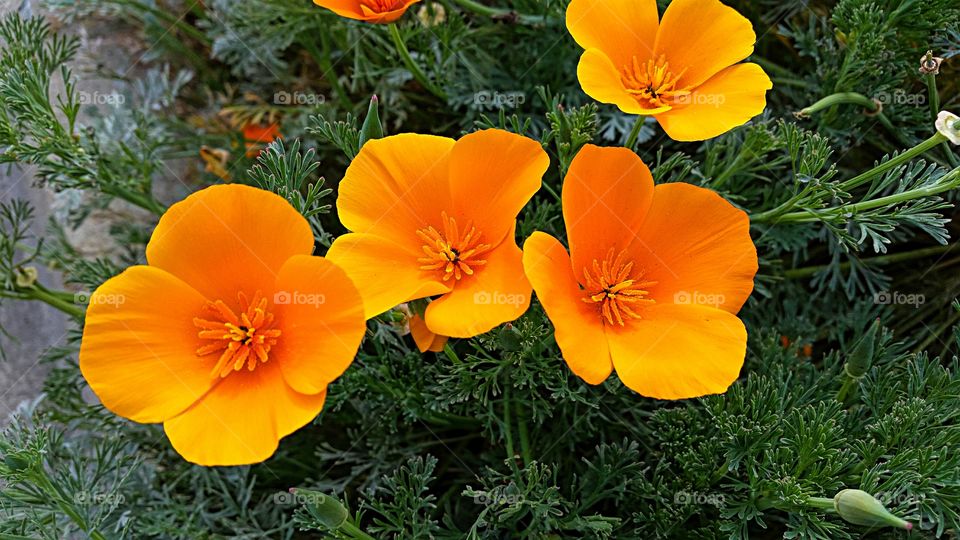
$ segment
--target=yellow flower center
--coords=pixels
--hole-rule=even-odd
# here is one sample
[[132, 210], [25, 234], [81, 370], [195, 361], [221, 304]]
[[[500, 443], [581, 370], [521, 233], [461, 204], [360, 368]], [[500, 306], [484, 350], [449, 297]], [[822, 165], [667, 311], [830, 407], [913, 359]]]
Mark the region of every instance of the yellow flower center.
[[442, 280], [447, 281], [453, 278], [459, 280], [466, 276], [473, 275], [477, 267], [485, 265], [487, 261], [480, 257], [490, 250], [493, 246], [481, 242], [482, 235], [470, 222], [462, 229], [466, 234], [462, 234], [454, 218], [448, 216], [446, 212], [441, 213], [443, 233], [431, 226], [417, 230], [417, 234], [425, 243], [422, 247], [425, 257], [418, 258], [421, 270], [430, 271], [442, 271]]
[[399, 9], [403, 6], [403, 0], [360, 0], [360, 4], [368, 8], [375, 13], [385, 13]]
[[635, 55], [632, 59], [632, 63], [624, 66], [621, 71], [621, 80], [627, 90], [640, 104], [654, 108], [673, 105], [684, 100], [683, 98], [690, 95], [690, 90], [686, 88], [677, 88], [678, 82], [686, 70], [676, 74], [671, 72], [664, 56], [662, 55], [657, 59], [642, 63]]
[[642, 317], [637, 311], [638, 307], [645, 304], [653, 304], [654, 300], [645, 297], [649, 294], [648, 288], [658, 282], [642, 280], [643, 272], [634, 272], [634, 263], [625, 261], [626, 254], [623, 250], [614, 256], [615, 251], [612, 247], [605, 258], [601, 260], [594, 259], [592, 265], [583, 269], [583, 288], [587, 295], [581, 298], [583, 302], [599, 305], [600, 314], [608, 323], [624, 326], [624, 319], [638, 319]]
[[273, 314], [266, 311], [267, 301], [258, 290], [250, 302], [245, 295], [239, 292], [238, 298], [241, 309], [239, 316], [223, 301], [208, 302], [205, 310], [211, 314], [211, 319], [194, 318], [193, 323], [199, 329], [198, 338], [211, 343], [202, 344], [196, 351], [197, 355], [202, 357], [219, 352], [219, 360], [211, 371], [211, 377], [225, 377], [234, 371], [239, 371], [246, 364], [248, 370], [253, 372], [258, 362], [267, 363], [270, 349], [277, 343], [281, 331], [272, 327], [274, 320]]

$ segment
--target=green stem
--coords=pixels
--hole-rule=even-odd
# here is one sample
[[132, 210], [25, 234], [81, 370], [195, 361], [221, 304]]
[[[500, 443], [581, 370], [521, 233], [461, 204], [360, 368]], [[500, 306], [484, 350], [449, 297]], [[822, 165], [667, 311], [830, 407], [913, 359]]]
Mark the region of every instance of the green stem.
[[854, 378], [848, 375], [844, 374], [845, 379], [841, 387], [838, 391], [836, 396], [836, 400], [841, 403], [844, 402], [849, 391], [857, 382]]
[[503, 402], [503, 415], [505, 439], [506, 448], [509, 460], [513, 463], [515, 453], [513, 444], [511, 422], [511, 415], [510, 406], [511, 402], [510, 387], [511, 383], [509, 381], [504, 385]]
[[388, 23], [389, 32], [396, 48], [403, 60], [407, 68], [418, 82], [426, 89], [441, 99], [446, 100], [446, 94], [440, 89], [434, 85], [415, 62], [409, 52], [397, 26], [396, 23]]
[[801, 118], [806, 118], [816, 113], [834, 106], [842, 104], [851, 104], [858, 105], [866, 109], [871, 113], [875, 113], [880, 110], [880, 106], [871, 99], [861, 94], [853, 92], [840, 92], [824, 97], [813, 104], [798, 111], [795, 115]]
[[544, 16], [537, 16], [522, 14], [516, 12], [510, 9], [496, 8], [482, 4], [473, 0], [453, 0], [457, 5], [466, 10], [480, 15], [495, 18], [511, 18], [518, 22], [525, 24], [540, 24], [548, 22], [548, 18]]
[[[873, 257], [862, 261], [872, 265], [884, 265], [924, 258], [928, 256], [941, 254], [951, 249], [953, 245], [946, 245], [944, 246], [937, 246], [919, 249], [911, 251], [893, 254]], [[795, 279], [808, 277], [813, 275], [832, 266], [833, 265], [818, 265], [814, 266], [785, 270], [784, 276], [789, 279]], [[839, 264], [839, 270], [847, 270], [852, 264], [849, 262]]]
[[149, 195], [135, 192], [120, 188], [107, 190], [109, 194], [119, 197], [135, 205], [145, 209], [159, 216], [164, 214], [166, 210], [165, 206]]
[[820, 509], [829, 511], [834, 512], [836, 508], [835, 503], [833, 498], [817, 497], [809, 497], [807, 500], [807, 506]]
[[374, 540], [374, 538], [363, 531], [355, 524], [348, 519], [339, 526], [338, 531], [346, 534], [355, 539], [368, 540]]
[[532, 460], [527, 422], [524, 408], [520, 404], [516, 404], [516, 415], [518, 427], [522, 458], [525, 466], [529, 466]]
[[[928, 139], [867, 171], [856, 176], [840, 184], [839, 189], [848, 192], [870, 181], [876, 177], [917, 157], [946, 141], [946, 137], [938, 132]], [[809, 184], [806, 188], [786, 202], [773, 209], [751, 216], [751, 223], [759, 223], [777, 221], [800, 201], [813, 184]]]
[[838, 213], [856, 213], [897, 204], [918, 198], [932, 196], [955, 188], [960, 181], [960, 168], [956, 168], [947, 173], [936, 186], [919, 188], [879, 198], [861, 202], [827, 209], [823, 211], [800, 211], [785, 214], [779, 217], [778, 222], [792, 222], [799, 223], [820, 221], [826, 216], [834, 215]]
[[84, 316], [84, 310], [78, 307], [71, 302], [63, 299], [70, 293], [59, 291], [50, 291], [37, 284], [31, 287], [19, 291], [28, 297], [45, 303], [65, 313], [78, 320], [82, 320]]
[[640, 131], [645, 121], [645, 116], [639, 114], [629, 135], [625, 144], [625, 147], [631, 150], [634, 150]]
[[[935, 121], [939, 113], [940, 105], [938, 89], [937, 90], [936, 75], [933, 73], [927, 73], [925, 76], [928, 92], [932, 120]], [[957, 167], [959, 163], [948, 142], [944, 141], [942, 147], [946, 156], [947, 160], [952, 167]]]

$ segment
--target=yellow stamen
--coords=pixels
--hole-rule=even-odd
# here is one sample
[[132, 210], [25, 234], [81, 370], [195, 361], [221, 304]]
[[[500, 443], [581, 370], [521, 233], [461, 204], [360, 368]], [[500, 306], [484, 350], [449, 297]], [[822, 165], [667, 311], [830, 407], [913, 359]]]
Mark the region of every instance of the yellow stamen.
[[615, 255], [615, 251], [612, 247], [602, 261], [594, 259], [591, 265], [583, 269], [583, 288], [587, 295], [581, 298], [583, 302], [597, 304], [601, 315], [609, 324], [625, 325], [624, 318], [641, 319], [641, 314], [636, 310], [641, 306], [655, 303], [653, 299], [645, 298], [649, 293], [648, 288], [654, 285], [658, 282], [642, 280], [642, 271], [634, 272], [634, 263], [625, 261], [626, 255], [625, 251], [621, 251]]
[[470, 223], [463, 229], [467, 233], [462, 235], [454, 218], [448, 216], [446, 212], [441, 212], [443, 234], [432, 226], [420, 229], [416, 233], [425, 243], [422, 247], [425, 257], [418, 258], [421, 270], [430, 271], [442, 271], [442, 280], [447, 281], [453, 278], [460, 280], [465, 276], [472, 276], [478, 267], [485, 265], [487, 261], [478, 257], [491, 250], [492, 246], [481, 242], [481, 233]]
[[266, 311], [267, 300], [258, 290], [250, 302], [242, 292], [237, 295], [241, 310], [238, 315], [223, 301], [208, 302], [206, 309], [212, 316], [213, 320], [194, 318], [193, 323], [199, 329], [198, 337], [203, 340], [210, 340], [214, 343], [202, 344], [196, 351], [197, 355], [202, 357], [219, 352], [219, 358], [211, 371], [211, 377], [225, 377], [234, 371], [239, 371], [246, 364], [248, 370], [253, 371], [258, 363], [267, 363], [270, 349], [277, 343], [282, 331], [272, 328], [274, 316]]
[[367, 7], [371, 11], [375, 13], [385, 13], [399, 9], [403, 6], [403, 0], [360, 0], [360, 5]]
[[689, 88], [676, 88], [679, 81], [686, 69], [677, 74], [671, 72], [664, 56], [662, 54], [659, 58], [642, 63], [635, 55], [632, 59], [632, 63], [624, 66], [621, 71], [621, 80], [629, 93], [642, 105], [655, 108], [683, 103], [685, 98], [691, 93]]

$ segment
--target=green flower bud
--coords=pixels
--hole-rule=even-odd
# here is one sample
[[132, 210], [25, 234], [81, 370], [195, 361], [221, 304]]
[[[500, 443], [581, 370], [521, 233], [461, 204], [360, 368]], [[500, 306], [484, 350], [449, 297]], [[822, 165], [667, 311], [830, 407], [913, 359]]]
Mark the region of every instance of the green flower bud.
[[880, 322], [877, 318], [860, 340], [853, 348], [848, 358], [844, 368], [847, 374], [852, 378], [856, 379], [862, 377], [871, 367], [875, 351], [876, 337], [880, 327]]
[[501, 347], [505, 351], [514, 352], [522, 350], [522, 335], [511, 323], [506, 323], [498, 334], [498, 341]]
[[368, 108], [367, 115], [361, 128], [359, 136], [359, 146], [361, 149], [367, 141], [384, 137], [382, 125], [379, 118], [378, 96], [373, 95], [370, 101]]
[[320, 492], [296, 488], [291, 488], [290, 492], [294, 494], [312, 516], [332, 531], [340, 528], [348, 518], [348, 512], [338, 499], [329, 496]]
[[912, 530], [912, 524], [890, 513], [883, 504], [867, 492], [857, 489], [844, 489], [835, 495], [834, 502], [836, 512], [846, 521], [853, 524], [869, 527], [878, 527], [892, 526], [907, 530]]
[[10, 454], [7, 454], [4, 458], [4, 464], [12, 471], [16, 472], [20, 472], [25, 470], [30, 467], [30, 463], [26, 460], [19, 456]]

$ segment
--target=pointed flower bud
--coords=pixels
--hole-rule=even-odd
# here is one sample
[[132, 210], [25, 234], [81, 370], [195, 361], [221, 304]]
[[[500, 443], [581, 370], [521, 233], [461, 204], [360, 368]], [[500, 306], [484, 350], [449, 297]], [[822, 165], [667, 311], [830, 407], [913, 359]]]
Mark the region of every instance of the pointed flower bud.
[[511, 323], [506, 323], [499, 333], [498, 340], [501, 347], [504, 351], [513, 352], [520, 351], [522, 348], [522, 335]]
[[382, 138], [384, 135], [382, 125], [379, 116], [379, 101], [377, 96], [373, 95], [370, 101], [366, 117], [360, 131], [359, 144], [361, 148], [369, 140]]
[[332, 531], [339, 529], [347, 520], [348, 516], [348, 512], [338, 499], [329, 496], [323, 493], [315, 491], [297, 488], [291, 488], [290, 492], [296, 496], [310, 515], [326, 526]]
[[891, 526], [907, 530], [912, 530], [912, 524], [890, 513], [881, 502], [867, 492], [857, 489], [844, 489], [835, 495], [834, 502], [836, 512], [846, 521], [853, 524], [868, 527], [882, 527]]
[[863, 376], [871, 367], [875, 351], [875, 346], [876, 338], [880, 325], [879, 319], [877, 318], [860, 340], [853, 348], [844, 367], [845, 371], [849, 377], [857, 379]]
[[941, 111], [938, 115], [935, 125], [939, 133], [946, 137], [949, 141], [955, 145], [960, 145], [960, 117], [947, 111]]

